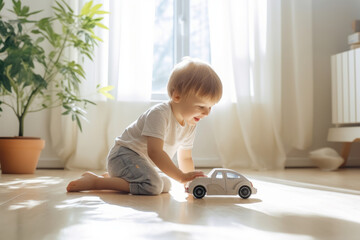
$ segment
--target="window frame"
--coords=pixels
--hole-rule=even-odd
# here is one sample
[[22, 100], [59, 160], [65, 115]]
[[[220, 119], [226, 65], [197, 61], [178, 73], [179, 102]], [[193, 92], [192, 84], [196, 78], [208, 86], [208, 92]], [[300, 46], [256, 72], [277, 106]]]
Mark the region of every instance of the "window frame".
[[[190, 51], [190, 4], [189, 0], [174, 0], [174, 4], [173, 9], [174, 9], [173, 24], [173, 32], [174, 36], [173, 41], [174, 42], [173, 47], [174, 47], [173, 52], [173, 66], [179, 62], [180, 62], [183, 57], [189, 55]], [[152, 92], [151, 95], [151, 101], [166, 101], [169, 97], [166, 93]]]
[[174, 60], [174, 65], [179, 62], [184, 56], [188, 56], [190, 53], [190, 35], [190, 5], [189, 0], [174, 0]]

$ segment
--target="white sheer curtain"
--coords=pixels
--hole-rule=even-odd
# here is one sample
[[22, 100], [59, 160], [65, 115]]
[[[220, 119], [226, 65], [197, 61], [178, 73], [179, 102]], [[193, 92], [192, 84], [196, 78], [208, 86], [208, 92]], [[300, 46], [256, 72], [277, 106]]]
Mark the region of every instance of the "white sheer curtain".
[[[74, 122], [68, 117], [61, 116], [61, 109], [53, 109], [50, 116], [51, 122], [51, 139], [52, 145], [68, 169], [80, 168], [87, 169], [104, 169], [107, 152], [112, 145], [115, 137], [128, 125], [150, 106], [152, 71], [153, 48], [152, 37], [155, 7], [153, 0], [107, 0], [103, 1], [97, 0], [93, 4], [99, 3], [103, 4], [102, 10], [109, 11], [110, 15], [104, 15], [103, 22], [110, 30], [99, 29], [96, 33], [104, 42], [100, 43], [95, 52], [94, 61], [86, 61], [84, 67], [86, 74], [86, 80], [82, 87], [82, 94], [96, 102], [97, 106], [89, 106], [87, 116], [88, 122], [83, 121], [83, 132], [79, 132]], [[102, 96], [94, 92], [97, 84], [104, 86], [110, 85], [115, 86], [115, 91], [111, 92], [115, 97], [117, 101], [108, 101]], [[78, 12], [86, 1], [69, 0], [65, 1]], [[78, 58], [70, 52], [66, 54], [70, 58]]]
[[212, 64], [224, 83], [224, 97], [220, 103], [213, 112], [213, 124], [219, 152], [223, 165], [227, 167], [234, 167], [260, 169], [275, 169], [284, 167], [286, 158], [286, 151], [294, 147], [302, 149], [309, 145], [311, 141], [312, 123], [312, 80], [311, 17], [311, 1], [279, 0], [214, 0], [209, 2], [209, 10]]
[[[312, 89], [311, 0], [209, 0], [209, 16], [211, 55], [211, 63], [219, 74], [224, 84], [224, 97], [210, 116], [220, 156], [224, 167], [263, 169], [284, 168], [287, 151], [293, 148], [305, 149], [310, 143], [312, 130]], [[104, 19], [105, 25], [109, 26], [110, 31], [104, 30], [98, 34], [104, 41], [96, 50], [94, 62], [85, 62], [87, 81], [83, 88], [85, 94], [97, 102], [97, 106], [90, 106], [88, 113], [89, 122], [83, 122], [83, 133], [79, 132], [72, 121], [60, 115], [61, 109], [54, 109], [51, 114], [51, 134], [53, 147], [64, 161], [67, 168], [104, 169], [106, 155], [116, 136], [129, 124], [151, 105], [152, 53], [152, 27], [155, 8], [153, 0], [99, 0], [111, 14]], [[115, 86], [117, 90], [113, 93], [117, 101], [108, 102], [94, 93], [94, 88], [98, 84]], [[86, 1], [66, 0], [73, 6], [78, 8]]]

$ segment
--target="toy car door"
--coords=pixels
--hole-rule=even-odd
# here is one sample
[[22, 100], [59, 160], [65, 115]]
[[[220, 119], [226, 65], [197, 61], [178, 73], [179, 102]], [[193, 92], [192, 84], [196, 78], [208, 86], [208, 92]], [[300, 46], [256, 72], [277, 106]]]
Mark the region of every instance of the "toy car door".
[[227, 172], [226, 175], [226, 185], [228, 193], [229, 194], [237, 194], [237, 192], [236, 185], [237, 187], [238, 183], [242, 181], [242, 177], [239, 175], [235, 173], [231, 172]]
[[209, 196], [210, 195], [218, 195], [225, 194], [226, 192], [225, 176], [224, 176], [223, 172], [219, 171], [215, 171], [211, 177], [211, 185], [210, 183], [207, 187]]

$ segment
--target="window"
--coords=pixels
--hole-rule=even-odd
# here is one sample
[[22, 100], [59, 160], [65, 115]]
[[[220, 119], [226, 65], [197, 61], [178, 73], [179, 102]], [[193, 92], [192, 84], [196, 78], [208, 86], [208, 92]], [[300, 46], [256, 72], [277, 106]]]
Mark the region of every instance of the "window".
[[153, 67], [152, 86], [152, 98], [155, 100], [167, 99], [166, 85], [171, 71], [174, 65], [180, 61], [185, 56], [189, 56], [199, 58], [210, 63], [211, 57], [210, 53], [209, 30], [208, 15], [207, 0], [156, 0], [155, 24], [154, 29]]
[[234, 173], [228, 172], [227, 174], [227, 178], [230, 179], [237, 179], [241, 178], [240, 175]]
[[222, 172], [218, 172], [216, 175], [217, 180], [218, 179], [222, 179], [223, 177], [223, 176]]

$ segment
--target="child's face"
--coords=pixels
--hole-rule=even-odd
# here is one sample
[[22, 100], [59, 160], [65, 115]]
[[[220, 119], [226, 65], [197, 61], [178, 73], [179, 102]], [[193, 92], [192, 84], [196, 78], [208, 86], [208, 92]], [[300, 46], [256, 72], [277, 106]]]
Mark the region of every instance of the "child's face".
[[195, 125], [203, 118], [209, 115], [212, 107], [216, 103], [206, 98], [202, 98], [195, 95], [191, 95], [186, 98], [181, 98], [178, 103], [179, 109], [178, 115], [177, 117], [179, 122], [183, 125], [185, 120], [189, 125]]

